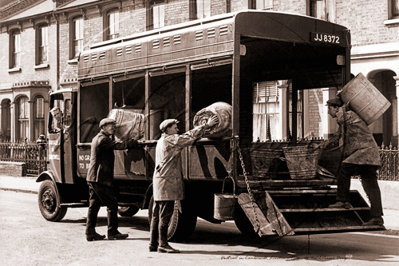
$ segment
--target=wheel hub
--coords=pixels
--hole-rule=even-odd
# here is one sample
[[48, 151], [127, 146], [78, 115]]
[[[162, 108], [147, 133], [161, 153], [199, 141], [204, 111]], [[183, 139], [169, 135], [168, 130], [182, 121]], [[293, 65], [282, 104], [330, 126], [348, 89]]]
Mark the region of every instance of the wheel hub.
[[43, 193], [42, 198], [42, 204], [45, 209], [50, 212], [54, 211], [55, 207], [54, 201], [55, 202], [52, 191], [51, 190], [47, 190]]

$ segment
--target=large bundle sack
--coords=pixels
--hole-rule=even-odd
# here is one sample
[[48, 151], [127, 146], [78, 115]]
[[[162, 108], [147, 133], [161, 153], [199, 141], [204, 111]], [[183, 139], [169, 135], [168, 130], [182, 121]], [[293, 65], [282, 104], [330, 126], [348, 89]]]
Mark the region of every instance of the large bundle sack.
[[120, 139], [124, 141], [124, 140], [133, 139], [137, 140], [142, 138], [144, 135], [144, 129], [145, 117], [143, 114], [135, 112], [135, 110], [123, 109], [113, 109], [108, 113], [108, 118], [113, 118], [116, 122], [116, 129], [115, 136]]
[[232, 107], [230, 104], [223, 102], [217, 102], [209, 106], [200, 110], [194, 117], [193, 123], [195, 127], [203, 124], [207, 123], [209, 118], [215, 115], [218, 117], [219, 121], [217, 125], [213, 127], [204, 134], [204, 137], [213, 138], [218, 138], [227, 137], [231, 135], [231, 125]]

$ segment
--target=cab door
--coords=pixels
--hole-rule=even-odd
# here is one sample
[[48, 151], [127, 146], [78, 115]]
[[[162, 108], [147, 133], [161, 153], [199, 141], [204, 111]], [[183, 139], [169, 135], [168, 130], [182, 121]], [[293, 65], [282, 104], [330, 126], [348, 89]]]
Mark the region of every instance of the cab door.
[[57, 182], [61, 183], [72, 184], [74, 183], [74, 173], [76, 169], [74, 165], [76, 137], [75, 117], [76, 112], [74, 106], [76, 98], [76, 93], [73, 93], [71, 90], [63, 91], [51, 94], [50, 110], [55, 107], [59, 107], [62, 113], [62, 118], [61, 123], [57, 123], [50, 111], [48, 129], [49, 143], [48, 148], [50, 168], [53, 172]]
[[[48, 122], [48, 156], [50, 168], [52, 172], [57, 183], [64, 183], [64, 167], [62, 163], [63, 161], [63, 130], [58, 127], [56, 120], [50, 112]], [[64, 106], [63, 95], [59, 92], [51, 94], [50, 102], [50, 111], [55, 107], [59, 107], [62, 111]]]

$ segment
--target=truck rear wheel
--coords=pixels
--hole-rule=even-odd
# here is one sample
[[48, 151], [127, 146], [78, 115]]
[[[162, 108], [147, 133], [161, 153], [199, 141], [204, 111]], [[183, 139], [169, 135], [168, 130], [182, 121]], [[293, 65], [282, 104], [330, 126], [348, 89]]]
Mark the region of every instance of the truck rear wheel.
[[236, 226], [242, 234], [252, 237], [257, 236], [253, 226], [248, 218], [240, 206], [237, 206], [236, 211], [236, 217], [234, 221], [236, 225]]
[[38, 192], [38, 203], [40, 211], [43, 217], [47, 220], [56, 222], [62, 220], [66, 214], [68, 208], [65, 207], [60, 207], [60, 197], [57, 192], [55, 185], [51, 180], [46, 180], [42, 182]]
[[[174, 210], [173, 214], [169, 223], [168, 232], [168, 241], [179, 242], [185, 241], [192, 234], [195, 229], [197, 221], [197, 216], [191, 213], [186, 212], [180, 213], [178, 207], [177, 202], [175, 202]], [[154, 200], [152, 196], [149, 203], [148, 212], [148, 218], [150, 225], [152, 218], [152, 213]]]
[[118, 210], [118, 214], [123, 217], [131, 217], [135, 215], [139, 210], [139, 207], [137, 206], [120, 206]]

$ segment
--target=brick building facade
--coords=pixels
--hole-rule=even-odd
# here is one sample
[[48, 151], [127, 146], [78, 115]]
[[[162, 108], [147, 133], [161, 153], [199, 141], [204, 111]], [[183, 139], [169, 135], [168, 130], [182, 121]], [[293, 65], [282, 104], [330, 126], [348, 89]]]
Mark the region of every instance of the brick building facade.
[[[96, 43], [143, 32], [160, 27], [164, 27], [201, 18], [249, 9], [267, 9], [313, 16], [341, 24], [349, 28], [352, 36], [352, 73], [356, 75], [361, 72], [391, 101], [392, 107], [376, 122], [371, 127], [379, 144], [391, 142], [397, 146], [398, 130], [397, 98], [399, 86], [398, 74], [399, 70], [399, 29], [398, 1], [392, 0], [362, 1], [362, 6], [353, 1], [333, 0], [206, 0], [202, 1], [190, 0], [122, 0], [118, 1], [104, 0], [21, 0], [19, 1], [7, 1], [5, 6], [0, 6], [0, 57], [1, 61], [0, 72], [1, 135], [3, 139], [18, 140], [26, 139], [35, 140], [40, 133], [44, 133], [48, 108], [48, 91], [77, 86], [77, 56], [81, 50], [85, 50]], [[312, 134], [303, 137], [326, 136], [337, 128], [331, 118], [328, 125], [322, 123], [323, 118], [329, 120], [323, 102], [336, 91], [327, 89], [323, 91], [313, 92], [306, 95], [306, 112], [311, 116], [306, 127]], [[47, 56], [43, 62], [40, 37], [41, 27], [47, 27], [46, 34], [47, 41], [46, 46]], [[13, 62], [15, 39], [20, 40], [19, 49], [16, 56], [20, 56], [20, 62]]]

